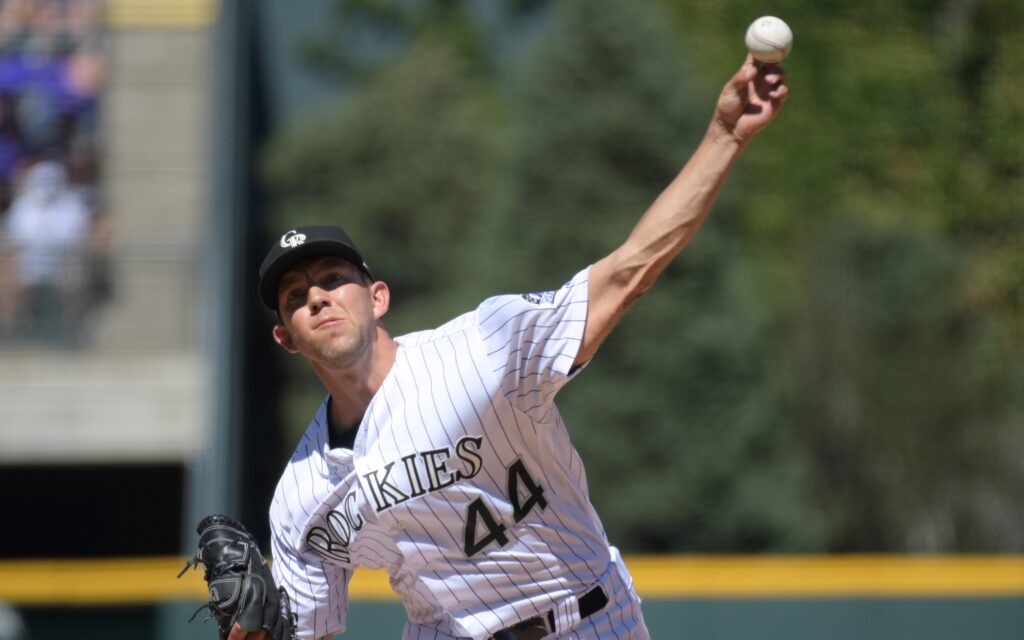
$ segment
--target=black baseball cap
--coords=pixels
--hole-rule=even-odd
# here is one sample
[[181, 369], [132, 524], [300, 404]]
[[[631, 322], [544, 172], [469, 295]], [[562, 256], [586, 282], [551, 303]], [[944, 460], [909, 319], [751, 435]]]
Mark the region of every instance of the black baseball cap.
[[305, 226], [292, 229], [283, 234], [270, 248], [259, 270], [259, 296], [264, 305], [276, 312], [278, 308], [278, 294], [279, 284], [283, 276], [297, 261], [312, 257], [335, 256], [351, 262], [373, 280], [372, 274], [361, 253], [348, 235], [342, 228], [335, 226]]

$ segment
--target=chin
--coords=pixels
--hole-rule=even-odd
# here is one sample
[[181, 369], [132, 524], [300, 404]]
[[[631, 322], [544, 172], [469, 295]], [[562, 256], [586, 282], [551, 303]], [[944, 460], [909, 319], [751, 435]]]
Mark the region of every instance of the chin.
[[315, 350], [317, 360], [333, 368], [345, 368], [352, 365], [359, 360], [359, 357], [363, 350], [352, 344], [348, 341], [332, 341], [328, 343], [320, 345]]

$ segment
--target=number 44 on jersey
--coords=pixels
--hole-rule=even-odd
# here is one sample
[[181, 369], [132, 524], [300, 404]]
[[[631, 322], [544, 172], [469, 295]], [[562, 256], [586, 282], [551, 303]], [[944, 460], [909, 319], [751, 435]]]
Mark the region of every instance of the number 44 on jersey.
[[[466, 522], [464, 532], [464, 551], [467, 557], [472, 557], [494, 541], [499, 547], [503, 547], [508, 544], [507, 526], [498, 520], [487, 506], [482, 497], [478, 497], [467, 507]], [[548, 506], [544, 494], [544, 490], [530, 475], [521, 459], [517, 459], [508, 469], [507, 480], [507, 493], [513, 508], [513, 516], [515, 524], [521, 522], [535, 506], [543, 510]]]

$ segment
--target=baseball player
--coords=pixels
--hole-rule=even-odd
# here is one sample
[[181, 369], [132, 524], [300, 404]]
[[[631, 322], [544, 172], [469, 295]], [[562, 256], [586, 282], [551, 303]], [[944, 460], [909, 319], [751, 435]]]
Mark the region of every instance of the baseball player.
[[[610, 544], [588, 497], [586, 473], [554, 402], [557, 392], [584, 368], [633, 302], [642, 295], [697, 232], [740, 152], [777, 114], [788, 93], [780, 67], [756, 65], [749, 57], [722, 90], [706, 136], [684, 168], [641, 218], [623, 244], [552, 292], [496, 296], [437, 328], [392, 338], [382, 322], [391, 304], [389, 286], [376, 278], [355, 243], [338, 227], [303, 227], [287, 231], [270, 250], [260, 269], [260, 298], [279, 317], [272, 336], [281, 347], [308, 360], [329, 391], [282, 474], [271, 505], [273, 580], [294, 616], [294, 635], [302, 640], [328, 638], [345, 630], [349, 580], [357, 566], [385, 569], [408, 614], [403, 639], [649, 638], [637, 594], [618, 550]], [[221, 630], [230, 640], [280, 638], [272, 625], [229, 619]], [[219, 521], [199, 531], [207, 539], [223, 540]], [[234, 595], [211, 584], [211, 594], [228, 602]]]

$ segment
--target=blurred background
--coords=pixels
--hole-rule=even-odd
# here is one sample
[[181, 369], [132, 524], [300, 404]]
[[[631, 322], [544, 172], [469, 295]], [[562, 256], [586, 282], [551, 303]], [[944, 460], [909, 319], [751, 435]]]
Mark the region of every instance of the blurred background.
[[[272, 317], [256, 302], [256, 270], [270, 242], [295, 224], [337, 223], [345, 226], [394, 293], [388, 328], [397, 334], [442, 323], [492, 294], [553, 289], [616, 246], [701, 140], [721, 86], [743, 60], [745, 27], [766, 12], [784, 18], [795, 32], [786, 109], [743, 156], [700, 235], [629, 314], [585, 373], [560, 395], [560, 407], [589, 472], [591, 495], [613, 542], [627, 553], [655, 638], [1021, 638], [1024, 633], [1024, 9], [1018, 0], [707, 1], [657, 0], [1, 0], [0, 5], [0, 497], [0, 602], [0, 639], [216, 637], [214, 626], [184, 623], [205, 596], [199, 572], [174, 580], [195, 542], [194, 525], [206, 512], [235, 513], [267, 544], [266, 510], [279, 472], [324, 394], [311, 370], [272, 345]], [[354, 582], [349, 638], [398, 638], [404, 617], [379, 575]]]

